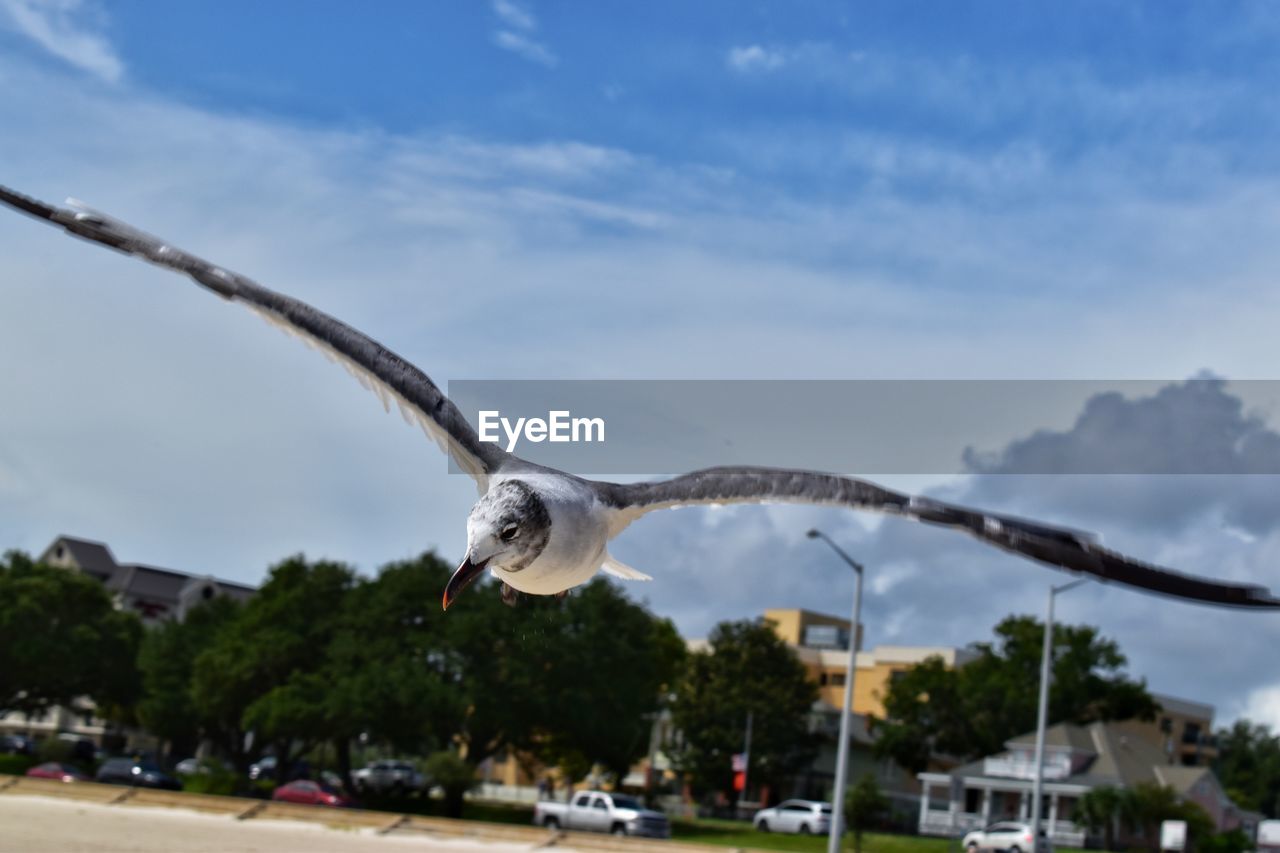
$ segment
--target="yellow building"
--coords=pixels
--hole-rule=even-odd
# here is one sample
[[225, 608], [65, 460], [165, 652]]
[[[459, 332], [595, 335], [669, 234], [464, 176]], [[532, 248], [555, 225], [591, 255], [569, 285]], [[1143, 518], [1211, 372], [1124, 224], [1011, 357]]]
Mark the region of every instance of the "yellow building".
[[[794, 648], [812, 680], [818, 684], [821, 700], [836, 708], [842, 705], [852, 624], [846, 619], [799, 609], [771, 609], [765, 611], [764, 617], [783, 641]], [[883, 698], [893, 678], [930, 657], [939, 656], [950, 667], [962, 665], [973, 659], [974, 654], [968, 650], [941, 646], [878, 646], [871, 650], [861, 650], [862, 626], [859, 626], [852, 711], [859, 714], [884, 717]]]

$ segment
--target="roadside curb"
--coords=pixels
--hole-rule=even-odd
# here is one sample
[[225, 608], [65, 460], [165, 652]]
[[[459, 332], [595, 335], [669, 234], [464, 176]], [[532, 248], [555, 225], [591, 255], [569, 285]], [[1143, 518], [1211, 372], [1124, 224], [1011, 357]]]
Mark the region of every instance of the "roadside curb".
[[87, 781], [70, 783], [29, 777], [0, 775], [0, 795], [27, 795], [79, 800], [126, 809], [136, 806], [178, 808], [207, 813], [224, 814], [237, 820], [291, 820], [322, 824], [339, 829], [369, 828], [379, 835], [404, 835], [417, 834], [527, 844], [532, 849], [551, 849], [563, 847], [581, 850], [626, 851], [658, 849], [672, 853], [753, 853], [752, 848], [734, 848], [685, 842], [630, 838], [558, 830], [552, 831], [538, 827], [414, 815], [392, 812], [295, 804], [248, 798], [116, 786]]

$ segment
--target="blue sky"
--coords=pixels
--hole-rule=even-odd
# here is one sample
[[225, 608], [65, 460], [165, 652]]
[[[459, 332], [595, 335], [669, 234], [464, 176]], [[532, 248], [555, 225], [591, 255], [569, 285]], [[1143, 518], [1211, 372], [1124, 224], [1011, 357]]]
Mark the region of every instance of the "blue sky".
[[[346, 319], [445, 381], [466, 378], [1186, 378], [1207, 369], [1231, 379], [1275, 378], [1280, 240], [1279, 15], [1272, 4], [549, 3], [173, 3], [0, 0], [0, 182], [53, 201], [73, 195]], [[323, 359], [173, 277], [11, 216], [0, 222], [0, 358], [13, 367], [0, 373], [0, 546], [38, 551], [60, 532], [107, 540], [121, 558], [256, 581], [269, 563], [300, 550], [372, 569], [430, 546], [458, 557], [472, 490], [419, 435], [401, 426]], [[617, 542], [617, 556], [657, 578], [635, 591], [691, 635], [775, 605], [834, 609], [849, 581], [802, 533], [818, 523], [877, 568], [869, 582], [867, 633], [870, 642], [964, 645], [1012, 611], [1039, 613], [1052, 572], [931, 531], [824, 510], [750, 508], [670, 514], [635, 525]], [[1098, 531], [1113, 545], [1169, 566], [1280, 586], [1280, 525], [1259, 479], [1013, 482], [975, 478], [894, 481]], [[1280, 724], [1280, 688], [1269, 660], [1280, 633], [1273, 625], [1089, 586], [1062, 603], [1063, 615], [1117, 637], [1153, 688]], [[981, 448], [1022, 447], [1035, 427], [1107, 439], [1073, 411], [1051, 411], [1032, 428], [1019, 423]], [[1275, 426], [1272, 404], [1245, 398], [1246, 409]], [[1228, 453], [1220, 432], [1205, 431], [1204, 448]], [[1222, 666], [1222, 636], [1236, 643], [1232, 666]]]

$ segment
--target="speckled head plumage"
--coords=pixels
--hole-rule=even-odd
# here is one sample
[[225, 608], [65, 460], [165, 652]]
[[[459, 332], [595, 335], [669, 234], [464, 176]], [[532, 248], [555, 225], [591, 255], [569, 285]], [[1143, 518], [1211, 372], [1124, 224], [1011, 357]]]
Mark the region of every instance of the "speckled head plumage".
[[467, 522], [468, 544], [467, 556], [451, 578], [444, 592], [443, 603], [446, 609], [456, 596], [482, 574], [485, 568], [491, 566], [510, 572], [518, 572], [528, 567], [543, 552], [550, 538], [551, 518], [544, 501], [528, 483], [513, 479], [498, 482], [474, 505]]

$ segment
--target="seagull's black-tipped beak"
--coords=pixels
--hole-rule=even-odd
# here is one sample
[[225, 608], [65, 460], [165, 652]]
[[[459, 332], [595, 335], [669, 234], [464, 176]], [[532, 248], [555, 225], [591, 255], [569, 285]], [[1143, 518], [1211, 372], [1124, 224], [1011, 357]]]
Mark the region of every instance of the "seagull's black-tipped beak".
[[446, 611], [460, 593], [482, 575], [489, 560], [483, 560], [477, 563], [473, 563], [469, 555], [461, 564], [449, 580], [444, 590], [442, 602], [443, 609]]

